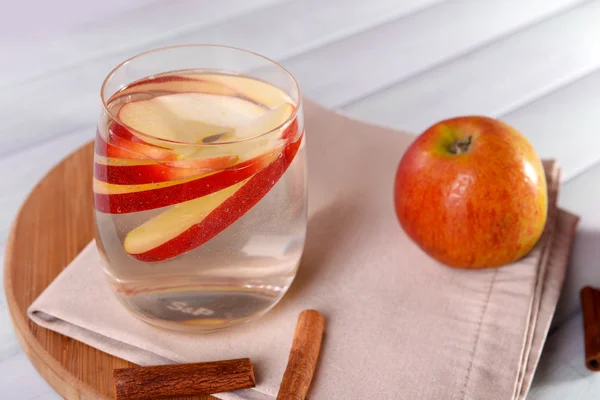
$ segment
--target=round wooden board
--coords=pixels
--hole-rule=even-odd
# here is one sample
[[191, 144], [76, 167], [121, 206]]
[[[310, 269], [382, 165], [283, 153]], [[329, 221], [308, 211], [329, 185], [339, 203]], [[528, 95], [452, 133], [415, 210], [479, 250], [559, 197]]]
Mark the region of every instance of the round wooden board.
[[[26, 310], [38, 296], [90, 241], [94, 235], [92, 196], [93, 142], [71, 154], [45, 176], [34, 188], [22, 206], [13, 224], [5, 254], [5, 291], [12, 322], [21, 345], [31, 361], [43, 378], [65, 399], [111, 399], [115, 397], [112, 374], [113, 369], [127, 367], [133, 364], [100, 351], [82, 343], [36, 325], [27, 316]], [[210, 396], [186, 397], [186, 399], [216, 399]]]

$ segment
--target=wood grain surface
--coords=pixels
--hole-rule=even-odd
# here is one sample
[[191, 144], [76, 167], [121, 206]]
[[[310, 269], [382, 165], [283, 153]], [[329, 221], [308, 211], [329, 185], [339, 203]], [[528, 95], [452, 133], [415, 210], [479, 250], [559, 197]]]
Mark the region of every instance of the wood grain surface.
[[[112, 374], [114, 369], [130, 367], [135, 365], [107, 354], [82, 343], [36, 325], [27, 318], [27, 308], [61, 271], [93, 238], [94, 230], [92, 199], [92, 170], [93, 148], [91, 142], [71, 154], [47, 174], [34, 188], [20, 210], [13, 224], [5, 254], [5, 291], [12, 322], [22, 347], [40, 374], [64, 399], [111, 399], [115, 397]], [[215, 399], [209, 396], [179, 398], [204, 400]]]

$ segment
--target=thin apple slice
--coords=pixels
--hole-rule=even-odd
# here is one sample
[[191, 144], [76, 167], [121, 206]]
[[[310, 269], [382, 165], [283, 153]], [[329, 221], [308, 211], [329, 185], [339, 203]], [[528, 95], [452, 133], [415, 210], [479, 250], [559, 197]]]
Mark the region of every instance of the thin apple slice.
[[94, 153], [94, 159], [95, 163], [104, 165], [113, 166], [127, 166], [148, 165], [152, 165], [156, 163], [156, 161], [148, 159], [138, 159], [118, 158], [114, 158], [101, 155]]
[[158, 161], [175, 161], [180, 159], [180, 157], [177, 153], [170, 151], [170, 150], [139, 142], [133, 142], [115, 135], [110, 138], [111, 142], [117, 147], [124, 148], [134, 153], [139, 154]]
[[114, 214], [121, 214], [149, 210], [163, 207], [191, 200], [224, 189], [248, 178], [265, 167], [281, 154], [281, 149], [276, 149], [265, 154], [237, 164], [231, 168], [201, 176], [180, 180], [138, 185], [114, 185], [94, 179], [94, 205], [97, 211]]
[[[105, 201], [104, 196], [112, 195], [131, 194], [150, 191], [185, 184], [199, 179], [202, 177], [194, 177], [168, 181], [131, 185], [125, 185], [108, 183], [100, 180], [94, 177], [93, 182], [93, 191], [97, 199], [103, 202]], [[102, 211], [103, 208], [98, 208], [98, 211]], [[127, 211], [123, 211], [122, 213], [127, 213]], [[203, 178], [207, 176], [202, 176]]]
[[139, 154], [158, 161], [175, 161], [181, 159], [180, 155], [170, 149], [162, 147], [157, 144], [147, 142], [130, 133], [131, 132], [121, 125], [114, 121], [109, 127], [109, 142], [117, 147], [122, 148], [134, 153]]
[[194, 225], [201, 221], [238, 190], [248, 181], [245, 180], [236, 184], [209, 195], [175, 205], [168, 210], [147, 221], [128, 233], [124, 241], [124, 248], [130, 254], [134, 255], [144, 253], [160, 246], [183, 233]]
[[217, 156], [212, 158], [196, 159], [184, 159], [177, 161], [168, 161], [164, 163], [164, 165], [176, 168], [184, 169], [205, 170], [218, 170], [227, 168], [235, 165], [239, 158], [237, 155], [227, 155], [225, 156]]
[[[232, 144], [201, 146], [201, 152], [194, 158], [173, 161], [173, 166], [182, 167], [182, 163], [194, 163], [198, 160], [205, 158], [213, 158], [226, 155], [233, 155], [239, 157], [238, 163], [228, 169], [216, 173], [164, 182], [155, 182], [146, 184], [116, 185], [94, 180], [94, 188], [95, 208], [100, 212], [121, 214], [148, 210], [162, 207], [190, 200], [213, 192], [235, 184], [247, 178], [266, 166], [271, 157], [278, 157], [286, 142], [296, 138], [298, 127], [297, 121], [293, 121], [282, 130], [273, 132], [259, 138]], [[148, 160], [148, 158], [108, 144], [99, 136], [96, 154], [118, 158], [134, 158], [142, 160]], [[284, 114], [274, 110], [275, 118], [272, 123], [277, 127], [289, 117], [288, 113], [293, 112], [293, 106], [287, 105]], [[115, 130], [121, 138], [125, 137], [129, 132]]]
[[164, 164], [159, 163], [135, 165], [109, 165], [99, 162], [95, 162], [94, 169], [94, 177], [101, 181], [113, 184], [124, 185], [135, 185], [177, 180], [203, 175], [228, 168], [234, 165], [237, 162], [238, 156], [224, 156], [222, 157], [169, 162]]
[[207, 82], [212, 82], [222, 87], [226, 87], [235, 88], [239, 96], [242, 96], [269, 107], [276, 107], [281, 104], [286, 103], [293, 103], [293, 100], [282, 90], [269, 83], [251, 77], [240, 75], [216, 74], [201, 74], [189, 76]]
[[[266, 167], [247, 179], [234, 186], [213, 194], [214, 200], [204, 197], [189, 202], [179, 210], [175, 207], [155, 217], [129, 233], [124, 241], [125, 250], [135, 258], [145, 262], [160, 262], [179, 256], [202, 245], [231, 225], [258, 203], [271, 189], [279, 180], [293, 160], [302, 142], [302, 136], [297, 141], [286, 146], [281, 157], [277, 157]], [[182, 217], [186, 212], [192, 216], [186, 220], [182, 223]]]
[[201, 175], [231, 167], [237, 162], [239, 157], [232, 155], [217, 156], [209, 158], [181, 160], [180, 155], [167, 149], [160, 148], [141, 142], [135, 142], [136, 138], [132, 138], [128, 131], [114, 122], [109, 129], [110, 140], [120, 146], [107, 143], [101, 135], [97, 132], [95, 163], [94, 173], [96, 178], [105, 182], [126, 185], [136, 185], [146, 183], [159, 182], [182, 179]]
[[[105, 182], [126, 185], [134, 185], [180, 179], [199, 175], [231, 167], [238, 160], [242, 162], [257, 157], [262, 153], [270, 151], [277, 146], [277, 140], [281, 138], [281, 132], [277, 132], [256, 140], [240, 143], [217, 145], [202, 146], [188, 158], [177, 160], [181, 155], [166, 149], [143, 143], [120, 125], [113, 123], [109, 129], [111, 141], [120, 147], [130, 150], [133, 154], [144, 155], [155, 160], [160, 164], [140, 166], [108, 166], [96, 163], [95, 168], [95, 178]], [[289, 104], [284, 104], [253, 119], [251, 123], [238, 129], [233, 140], [245, 139], [273, 130], [287, 120], [293, 111], [293, 106]]]
[[101, 134], [98, 131], [96, 135], [95, 146], [95, 154], [100, 156], [112, 158], [117, 159], [140, 160], [144, 160], [149, 161], [149, 157], [145, 155], [138, 153], [133, 152], [125, 148], [118, 147], [114, 145], [107, 142]]
[[[266, 112], [264, 108], [252, 102], [235, 97], [201, 93], [179, 93], [168, 95], [159, 96], [146, 100], [134, 101], [123, 105], [119, 111], [118, 117], [127, 126], [133, 129], [131, 134], [141, 136], [142, 140], [154, 144], [169, 146], [168, 142], [189, 143], [200, 143], [207, 138], [218, 137], [225, 138], [234, 134], [236, 129], [246, 125]], [[143, 136], [135, 132], [143, 132]]]
[[284, 103], [270, 109], [248, 123], [237, 128], [233, 138], [235, 140], [249, 139], [258, 135], [272, 131], [282, 124], [292, 115], [294, 108], [290, 103]]
[[234, 96], [238, 93], [234, 89], [213, 80], [207, 80], [200, 77], [182, 75], [180, 76], [170, 76], [156, 77], [151, 79], [147, 79], [131, 84], [125, 89], [114, 94], [110, 101], [112, 102], [119, 98], [129, 95], [142, 92], [150, 93], [196, 92], [230, 96]]
[[122, 126], [115, 122], [110, 125], [109, 132], [111, 142], [116, 143], [127, 151], [144, 156], [151, 161], [159, 162], [163, 165], [184, 168], [205, 169], [208, 165], [212, 168], [219, 168], [224, 161], [228, 166], [231, 165], [229, 161], [235, 158], [236, 160], [240, 157], [230, 154], [224, 154], [215, 151], [215, 157], [203, 157], [203, 159], [193, 158], [185, 159], [180, 152], [175, 152], [170, 149], [155, 146], [147, 143], [132, 134]]
[[220, 145], [208, 146], [200, 146], [194, 151], [188, 152], [188, 157], [197, 158], [215, 157], [217, 155], [237, 155], [240, 162], [253, 158], [276, 147], [283, 145], [284, 136], [289, 133], [290, 128], [295, 128], [297, 124], [291, 124], [288, 128], [275, 131], [274, 130], [279, 127], [287, 121], [294, 111], [294, 105], [287, 103], [278, 106], [267, 111], [247, 124], [237, 128], [235, 132], [230, 138], [231, 142]]
[[95, 153], [101, 156], [119, 159], [146, 160], [146, 161], [153, 160], [176, 161], [180, 159], [179, 155], [173, 151], [141, 143], [134, 142], [113, 134], [110, 128], [109, 130], [110, 143], [106, 141], [104, 137], [97, 131], [95, 146]]

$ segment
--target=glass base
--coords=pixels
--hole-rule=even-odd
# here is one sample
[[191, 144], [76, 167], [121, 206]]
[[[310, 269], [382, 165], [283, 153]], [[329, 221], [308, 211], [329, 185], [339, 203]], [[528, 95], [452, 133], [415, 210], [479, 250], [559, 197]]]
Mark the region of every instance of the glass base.
[[259, 290], [252, 288], [220, 290], [214, 287], [199, 291], [165, 291], [131, 295], [117, 294], [118, 301], [137, 318], [153, 326], [166, 330], [184, 332], [210, 333], [249, 322], [262, 316], [274, 307], [280, 300], [287, 290]]

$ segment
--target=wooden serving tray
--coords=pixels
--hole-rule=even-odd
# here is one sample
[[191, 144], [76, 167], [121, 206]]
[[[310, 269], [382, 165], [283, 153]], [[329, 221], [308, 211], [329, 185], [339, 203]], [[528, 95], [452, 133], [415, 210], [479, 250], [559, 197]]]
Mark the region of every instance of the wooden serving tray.
[[[28, 357], [41, 375], [65, 399], [110, 399], [115, 398], [112, 375], [113, 369], [127, 367], [134, 364], [105, 353], [68, 337], [40, 327], [29, 320], [26, 312], [28, 307], [53, 280], [93, 238], [94, 234], [92, 183], [93, 143], [89, 143], [67, 157], [44, 177], [34, 188], [22, 206], [13, 224], [5, 254], [5, 290], [11, 318], [20, 343]], [[185, 399], [216, 399], [211, 396], [185, 397]]]

